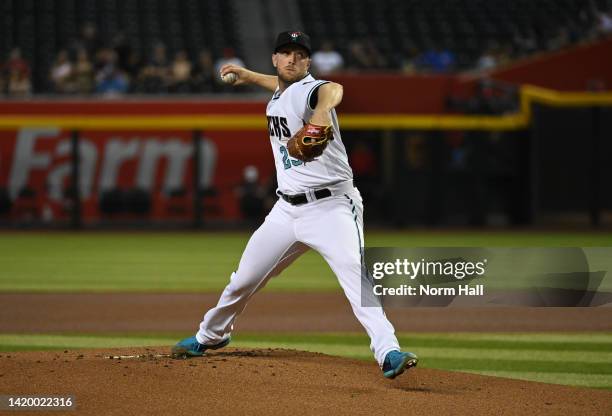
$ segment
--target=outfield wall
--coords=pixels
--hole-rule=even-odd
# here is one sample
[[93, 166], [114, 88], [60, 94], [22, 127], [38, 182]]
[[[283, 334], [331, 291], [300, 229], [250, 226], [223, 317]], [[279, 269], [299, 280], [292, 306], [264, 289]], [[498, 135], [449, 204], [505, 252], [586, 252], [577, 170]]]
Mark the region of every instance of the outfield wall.
[[[201, 225], [203, 215], [209, 220], [234, 221], [248, 217], [258, 223], [275, 198], [272, 158], [268, 146], [268, 127], [264, 114], [265, 102], [172, 100], [164, 101], [89, 101], [0, 102], [0, 223], [72, 220], [74, 224], [104, 220], [177, 220]], [[536, 224], [539, 214], [570, 213], [588, 214], [593, 225], [601, 223], [601, 210], [612, 208], [609, 187], [612, 173], [604, 156], [610, 152], [610, 117], [611, 93], [563, 93], [524, 85], [519, 91], [514, 111], [498, 115], [396, 114], [386, 108], [377, 113], [342, 113], [339, 121], [358, 185], [368, 201], [369, 218], [397, 226], [416, 224], [447, 225]], [[246, 186], [242, 184], [246, 167], [258, 171], [257, 181]], [[495, 96], [479, 95], [483, 109], [495, 102]]]
[[[194, 178], [192, 133], [184, 130], [171, 131], [119, 130], [107, 131], [80, 131], [80, 193], [83, 221], [97, 221], [103, 214], [100, 209], [101, 196], [105, 191], [140, 189], [152, 195], [149, 219], [158, 220], [173, 218], [188, 220], [192, 217]], [[67, 219], [70, 213], [67, 206], [71, 177], [71, 132], [57, 128], [24, 128], [17, 131], [0, 131], [0, 187], [5, 187], [11, 199], [21, 201], [22, 207], [16, 207], [17, 211], [24, 211], [26, 203], [22, 190], [28, 188], [35, 192], [32, 210], [35, 216], [46, 215], [48, 219]], [[209, 212], [209, 217], [231, 220], [240, 218], [235, 190], [242, 181], [245, 166], [256, 166], [264, 183], [271, 178], [273, 163], [265, 131], [214, 131], [201, 136], [199, 187], [203, 189], [215, 189], [214, 201], [215, 209]], [[245, 135], [261, 142], [260, 146], [245, 146]]]

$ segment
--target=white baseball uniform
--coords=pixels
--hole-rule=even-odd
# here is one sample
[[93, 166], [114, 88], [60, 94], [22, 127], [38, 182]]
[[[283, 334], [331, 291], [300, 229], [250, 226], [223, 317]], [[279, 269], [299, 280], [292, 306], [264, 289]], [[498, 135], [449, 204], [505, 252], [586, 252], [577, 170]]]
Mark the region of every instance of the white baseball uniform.
[[[201, 344], [216, 344], [229, 336], [236, 318], [242, 312], [251, 296], [264, 286], [269, 279], [277, 275], [310, 247], [322, 255], [337, 277], [354, 313], [371, 339], [371, 349], [381, 367], [387, 352], [400, 349], [392, 326], [381, 307], [361, 307], [361, 285], [363, 238], [363, 207], [361, 195], [353, 185], [352, 173], [341, 137], [335, 110], [331, 112], [334, 137], [321, 156], [312, 162], [304, 163], [290, 157], [286, 145], [287, 141], [311, 118], [319, 87], [328, 81], [315, 80], [310, 74], [281, 92], [277, 89], [267, 107], [267, 115], [271, 144], [276, 166], [279, 196], [303, 194], [308, 202], [295, 206], [281, 197], [248, 242], [237, 269], [232, 275], [216, 306], [206, 313], [196, 336]], [[331, 196], [318, 199], [314, 192], [325, 188], [331, 192]]]

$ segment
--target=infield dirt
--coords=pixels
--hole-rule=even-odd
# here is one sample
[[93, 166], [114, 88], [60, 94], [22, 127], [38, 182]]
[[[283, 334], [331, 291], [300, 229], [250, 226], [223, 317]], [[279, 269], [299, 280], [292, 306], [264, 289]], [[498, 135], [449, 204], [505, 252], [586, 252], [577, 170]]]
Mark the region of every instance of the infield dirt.
[[[210, 353], [206, 357], [181, 360], [156, 355], [169, 353], [167, 348], [4, 353], [0, 357], [0, 391], [4, 394], [69, 395], [75, 398], [76, 411], [68, 414], [89, 415], [172, 415], [195, 414], [227, 415], [246, 414], [285, 415], [311, 414], [426, 415], [449, 414], [459, 415], [502, 414], [558, 415], [562, 414], [603, 415], [612, 412], [612, 392], [521, 381], [428, 369], [415, 368], [394, 380], [385, 380], [376, 365], [366, 362], [298, 351], [273, 349], [227, 349]], [[139, 358], [108, 359], [110, 355], [144, 355]]]
[[[284, 415], [316, 414], [387, 415], [401, 414], [428, 415], [448, 414], [459, 415], [612, 415], [612, 392], [420, 368], [413, 369], [392, 381], [384, 379], [375, 363], [291, 350], [226, 348], [201, 358], [178, 360], [167, 357], [170, 346], [156, 348], [0, 353], [0, 394], [75, 396], [76, 412], [49, 412], [55, 414], [101, 415], [177, 415], [190, 414], [235, 415], [243, 414]], [[204, 311], [216, 302], [217, 294], [50, 294], [2, 293], [0, 297], [0, 332], [11, 333], [174, 331], [194, 332]], [[399, 331], [607, 331], [612, 330], [612, 307], [594, 308], [499, 308], [483, 309], [435, 308], [391, 309], [388, 314]], [[247, 331], [361, 331], [343, 294], [297, 294], [264, 292], [255, 297], [238, 322], [237, 329]], [[142, 357], [111, 359], [106, 356], [137, 355]], [[18, 413], [40, 415], [40, 411]]]

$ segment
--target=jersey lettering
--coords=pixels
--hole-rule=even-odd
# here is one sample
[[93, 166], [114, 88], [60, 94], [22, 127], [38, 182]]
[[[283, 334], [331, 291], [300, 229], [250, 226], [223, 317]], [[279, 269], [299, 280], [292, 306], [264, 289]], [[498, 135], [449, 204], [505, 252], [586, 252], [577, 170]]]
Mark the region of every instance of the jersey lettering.
[[282, 132], [284, 137], [289, 138], [291, 137], [290, 129], [289, 128], [287, 119], [283, 117], [280, 117], [280, 121]]
[[268, 128], [270, 136], [275, 137], [282, 138], [280, 137], [288, 138], [292, 137], [289, 128], [287, 119], [285, 117], [273, 116], [267, 116], [268, 122]]

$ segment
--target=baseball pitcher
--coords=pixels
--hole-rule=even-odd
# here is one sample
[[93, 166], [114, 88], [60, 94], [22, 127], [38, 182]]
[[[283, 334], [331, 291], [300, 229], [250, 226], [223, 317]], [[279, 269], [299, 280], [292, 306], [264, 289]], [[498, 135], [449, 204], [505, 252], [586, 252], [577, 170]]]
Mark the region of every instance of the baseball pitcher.
[[266, 111], [271, 148], [274, 156], [278, 183], [278, 200], [264, 222], [251, 237], [245, 249], [237, 269], [231, 276], [216, 306], [206, 313], [195, 336], [182, 340], [173, 347], [172, 355], [183, 357], [202, 356], [207, 349], [219, 349], [229, 344], [234, 322], [254, 294], [309, 248], [318, 251], [331, 267], [352, 307], [353, 312], [371, 339], [371, 349], [386, 378], [393, 378], [417, 364], [417, 356], [408, 352], [401, 352], [393, 327], [386, 317], [382, 307], [361, 307], [362, 250], [364, 246], [363, 225], [363, 202], [358, 189], [354, 187], [352, 172], [341, 137], [335, 107], [342, 101], [343, 87], [336, 83], [316, 79], [309, 74], [311, 49], [309, 35], [298, 31], [289, 31], [278, 34], [272, 58], [277, 75], [264, 75], [233, 64], [223, 66], [220, 70], [221, 78], [234, 85], [254, 84], [273, 92]]

